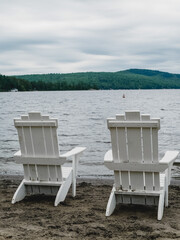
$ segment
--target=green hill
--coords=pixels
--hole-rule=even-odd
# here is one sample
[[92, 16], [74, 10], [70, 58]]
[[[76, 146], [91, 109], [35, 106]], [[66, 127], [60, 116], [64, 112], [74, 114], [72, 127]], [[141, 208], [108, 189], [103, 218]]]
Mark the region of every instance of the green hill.
[[[180, 89], [180, 74], [172, 74], [170, 73], [151, 70], [141, 69], [129, 69], [129, 70], [114, 72], [84, 72], [80, 73], [54, 74], [42, 74], [20, 75], [11, 77], [7, 77], [0, 75], [0, 91], [6, 91], [12, 88], [16, 88], [21, 91], [26, 90], [77, 90], [100, 89]], [[1, 78], [7, 78], [6, 84], [11, 83], [11, 88], [7, 89], [1, 82], [2, 82]], [[12, 86], [12, 82], [15, 83], [16, 86]], [[11, 80], [13, 77], [13, 81]]]

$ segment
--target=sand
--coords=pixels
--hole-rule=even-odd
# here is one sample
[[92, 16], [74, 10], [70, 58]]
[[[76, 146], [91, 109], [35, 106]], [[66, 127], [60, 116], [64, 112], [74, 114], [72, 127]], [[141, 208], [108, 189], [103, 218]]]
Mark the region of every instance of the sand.
[[65, 202], [55, 207], [53, 205], [54, 201], [54, 197], [44, 196], [28, 196], [22, 201], [13, 205], [11, 203], [12, 196], [20, 182], [20, 178], [6, 177], [0, 177], [0, 240], [9, 239], [37, 239], [35, 240], [46, 239], [159, 239], [180, 239], [180, 186], [170, 186], [169, 197], [169, 207], [164, 209], [164, 215], [162, 221], [157, 221], [157, 207], [131, 206], [118, 206], [113, 214], [109, 217], [105, 217], [105, 211], [111, 188], [111, 182], [95, 181], [85, 182], [79, 181], [77, 188], [77, 196], [73, 198], [70, 190], [67, 196]]

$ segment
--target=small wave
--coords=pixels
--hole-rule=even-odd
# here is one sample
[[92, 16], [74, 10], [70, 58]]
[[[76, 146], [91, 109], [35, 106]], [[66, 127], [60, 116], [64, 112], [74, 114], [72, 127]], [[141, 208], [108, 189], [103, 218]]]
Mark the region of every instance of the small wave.
[[100, 166], [104, 165], [104, 162], [81, 162], [81, 165], [92, 166]]
[[[78, 135], [74, 134], [71, 135], [70, 134], [62, 134], [62, 135], [60, 135], [60, 136], [62, 136], [62, 137], [77, 137]], [[59, 136], [59, 135], [58, 135]]]
[[96, 120], [94, 121], [101, 120], [102, 120], [102, 118], [88, 118], [91, 120]]

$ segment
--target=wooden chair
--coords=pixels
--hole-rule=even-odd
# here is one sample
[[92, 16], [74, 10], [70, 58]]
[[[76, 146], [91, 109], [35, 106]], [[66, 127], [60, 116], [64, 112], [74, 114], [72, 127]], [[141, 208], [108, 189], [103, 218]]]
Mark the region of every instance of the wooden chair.
[[159, 162], [158, 157], [158, 131], [160, 128], [160, 119], [150, 119], [150, 115], [144, 115], [137, 111], [128, 111], [123, 115], [116, 115], [116, 118], [111, 118], [107, 120], [108, 127], [110, 131], [111, 135], [112, 150], [110, 150], [105, 154], [104, 161], [106, 167], [114, 171], [114, 184], [109, 199], [106, 210], [106, 216], [110, 216], [118, 203], [131, 204], [158, 205], [158, 211], [157, 220], [162, 220], [164, 205], [168, 207], [168, 185], [170, 184], [171, 168], [173, 161], [177, 158], [179, 151], [167, 151], [164, 156]]
[[[23, 164], [24, 174], [24, 178], [13, 196], [12, 203], [20, 201], [28, 194], [39, 194], [56, 195], [55, 201], [54, 205], [56, 206], [64, 200], [72, 183], [72, 195], [75, 196], [76, 194], [76, 180], [77, 170], [79, 158], [85, 149], [84, 147], [77, 147], [70, 151], [62, 155], [59, 155], [59, 150], [57, 134], [58, 120], [56, 119], [50, 119], [49, 116], [43, 116], [38, 112], [31, 112], [26, 116], [21, 116], [21, 119], [14, 119], [14, 124], [18, 132], [19, 141], [20, 145], [20, 151], [16, 152], [14, 156], [17, 163]], [[72, 167], [62, 167], [68, 157], [72, 157], [73, 159]]]

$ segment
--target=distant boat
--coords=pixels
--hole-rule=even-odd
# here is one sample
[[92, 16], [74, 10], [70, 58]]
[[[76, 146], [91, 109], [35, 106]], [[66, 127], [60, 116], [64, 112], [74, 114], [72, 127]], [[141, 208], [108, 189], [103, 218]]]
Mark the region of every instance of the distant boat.
[[11, 89], [10, 93], [11, 92], [18, 92], [18, 89], [14, 88], [16, 89]]

